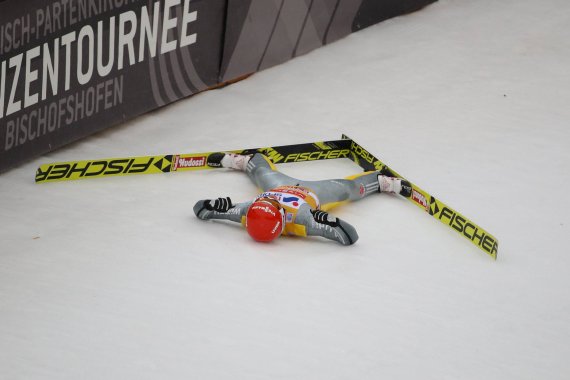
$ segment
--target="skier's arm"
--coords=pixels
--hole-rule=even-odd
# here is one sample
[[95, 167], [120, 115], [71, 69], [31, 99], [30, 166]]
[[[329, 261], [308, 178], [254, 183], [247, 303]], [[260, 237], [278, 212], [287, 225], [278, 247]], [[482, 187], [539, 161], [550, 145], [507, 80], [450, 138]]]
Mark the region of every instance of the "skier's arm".
[[203, 220], [216, 219], [228, 220], [241, 223], [242, 219], [246, 214], [251, 202], [247, 202], [239, 203], [234, 205], [229, 197], [224, 198], [220, 198], [213, 200], [205, 199], [207, 200], [201, 200], [196, 203], [193, 209], [195, 214], [198, 218]]
[[358, 235], [354, 227], [348, 223], [325, 212], [311, 209], [307, 207], [303, 207], [299, 211], [296, 218], [296, 223], [303, 224], [306, 229], [307, 236], [320, 236], [332, 240], [334, 240], [344, 245], [350, 245], [355, 243], [358, 239]]

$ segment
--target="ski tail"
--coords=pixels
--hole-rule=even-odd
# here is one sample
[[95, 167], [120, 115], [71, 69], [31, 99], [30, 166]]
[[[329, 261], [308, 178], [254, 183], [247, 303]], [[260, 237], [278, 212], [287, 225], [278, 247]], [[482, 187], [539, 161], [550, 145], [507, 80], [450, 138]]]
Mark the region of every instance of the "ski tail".
[[407, 199], [433, 217], [454, 230], [496, 260], [498, 252], [499, 243], [496, 237], [466, 217], [427, 192], [395, 171], [347, 136], [341, 136], [348, 141], [350, 145], [351, 154], [350, 158], [366, 171], [379, 171], [386, 175], [393, 176], [405, 179], [412, 184], [412, 195]]
[[[207, 157], [214, 152], [199, 153], [176, 154], [88, 160], [43, 164], [37, 169], [35, 179], [37, 183], [117, 176], [166, 173], [184, 171], [215, 169], [207, 165]], [[265, 154], [273, 163], [284, 163], [309, 161], [340, 158], [350, 158], [350, 142], [344, 139], [318, 142], [266, 147], [235, 150], [228, 151], [240, 154], [247, 154], [258, 152]]]

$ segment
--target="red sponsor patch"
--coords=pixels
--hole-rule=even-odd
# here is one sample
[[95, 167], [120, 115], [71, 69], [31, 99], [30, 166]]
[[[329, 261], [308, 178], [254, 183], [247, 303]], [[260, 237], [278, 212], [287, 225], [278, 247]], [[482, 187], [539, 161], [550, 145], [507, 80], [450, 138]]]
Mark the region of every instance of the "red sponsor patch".
[[428, 210], [428, 204], [427, 200], [424, 195], [415, 190], [413, 190], [412, 193], [412, 200], [427, 210]]
[[177, 156], [175, 161], [174, 164], [174, 170], [176, 170], [182, 168], [188, 168], [201, 167], [205, 166], [206, 162], [206, 158], [205, 156], [197, 157], [183, 157]]

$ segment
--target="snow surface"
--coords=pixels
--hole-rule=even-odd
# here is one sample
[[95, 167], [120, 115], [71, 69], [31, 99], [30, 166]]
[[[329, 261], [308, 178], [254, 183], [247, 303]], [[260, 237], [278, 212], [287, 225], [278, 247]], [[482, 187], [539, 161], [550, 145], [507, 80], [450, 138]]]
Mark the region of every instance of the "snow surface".
[[[384, 22], [314, 52], [223, 89], [200, 94], [22, 165], [0, 176], [0, 379], [570, 379], [569, 215], [570, 77], [570, 3], [566, 0], [442, 0], [419, 12]], [[266, 246], [252, 242], [240, 225], [199, 221], [191, 211], [198, 199], [229, 195], [236, 200], [251, 199], [257, 191], [242, 173], [225, 170], [98, 179], [37, 185], [32, 181], [38, 164], [67, 160], [204, 151], [335, 139], [346, 133], [405, 176], [496, 235], [501, 243], [497, 262], [458, 235], [408, 202], [384, 194], [336, 209], [334, 214], [356, 225], [361, 240], [350, 248], [320, 239], [284, 238]], [[343, 177], [359, 171], [350, 160], [280, 165], [285, 173], [307, 179]]]

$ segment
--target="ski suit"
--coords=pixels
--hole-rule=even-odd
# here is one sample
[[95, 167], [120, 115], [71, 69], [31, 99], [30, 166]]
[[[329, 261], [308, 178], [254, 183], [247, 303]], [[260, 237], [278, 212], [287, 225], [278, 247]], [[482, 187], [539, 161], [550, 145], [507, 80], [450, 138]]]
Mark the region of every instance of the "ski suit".
[[[267, 196], [277, 199], [285, 211], [285, 223], [283, 235], [307, 236], [319, 236], [336, 241], [344, 245], [350, 245], [356, 242], [358, 235], [354, 227], [348, 223], [325, 212], [333, 207], [346, 202], [359, 200], [369, 195], [379, 193], [378, 172], [366, 172], [343, 179], [337, 179], [313, 181], [306, 181], [293, 178], [278, 171], [264, 154], [257, 153], [249, 161], [245, 169], [246, 173], [253, 183], [263, 191], [256, 199]], [[227, 211], [223, 212], [207, 209], [208, 200], [201, 200], [196, 203], [194, 210], [197, 217], [203, 220], [212, 219], [223, 219], [245, 224], [245, 217], [250, 206], [254, 200], [231, 205]]]

